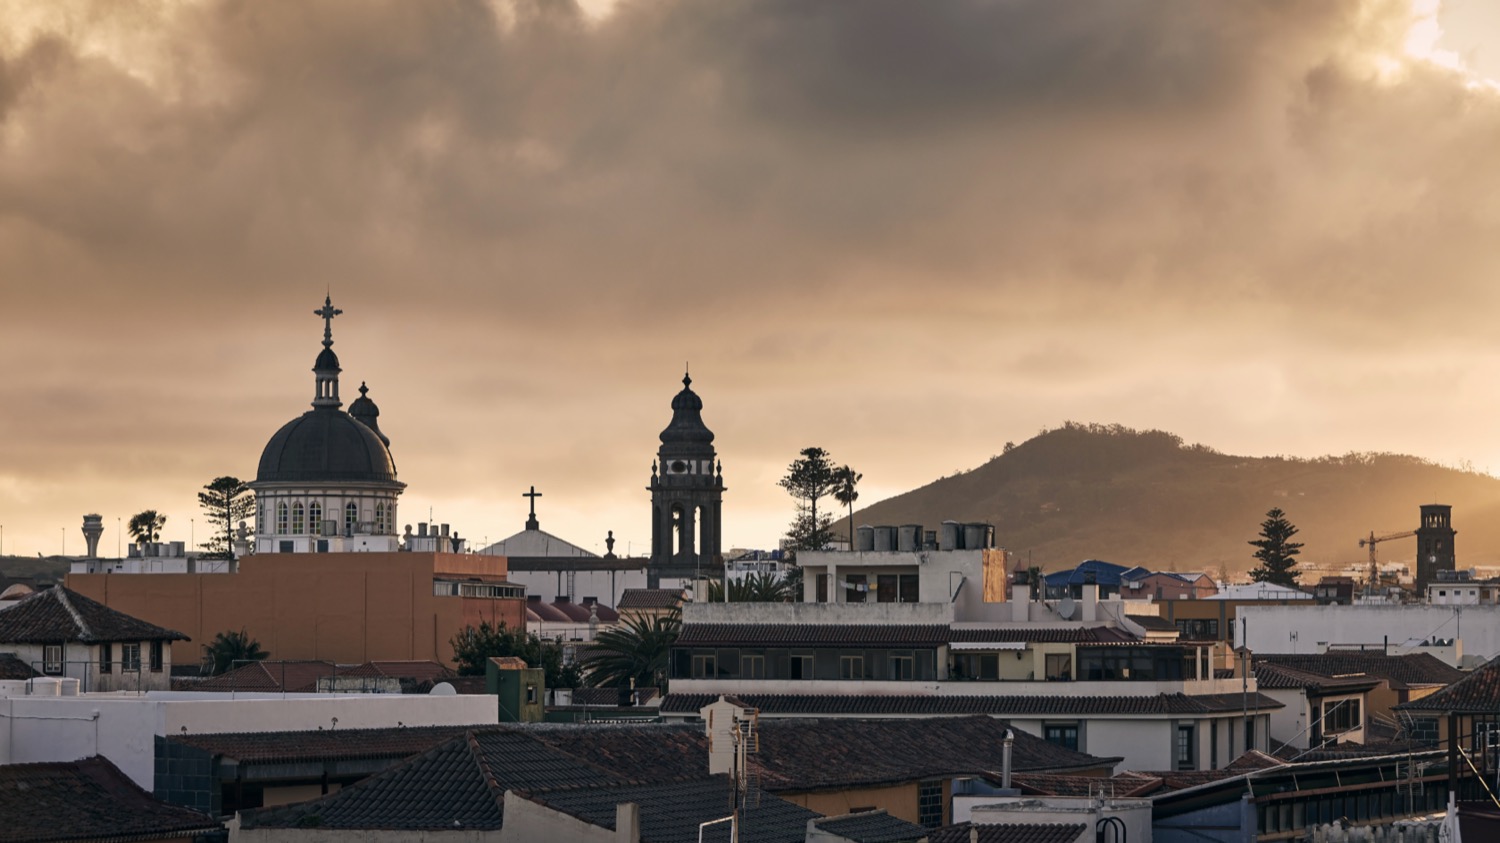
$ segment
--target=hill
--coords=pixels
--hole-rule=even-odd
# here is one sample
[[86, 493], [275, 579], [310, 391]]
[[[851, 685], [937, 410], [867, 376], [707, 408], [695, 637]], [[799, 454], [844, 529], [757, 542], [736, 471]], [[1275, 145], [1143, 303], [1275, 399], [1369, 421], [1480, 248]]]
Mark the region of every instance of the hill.
[[46, 584], [60, 584], [70, 569], [73, 559], [66, 557], [55, 556], [47, 557], [28, 557], [7, 555], [0, 557], [0, 591], [11, 582], [18, 581], [41, 585]]
[[[1500, 564], [1500, 479], [1481, 473], [1446, 468], [1415, 457], [1392, 454], [1352, 454], [1312, 459], [1232, 456], [1201, 445], [1187, 445], [1172, 433], [1069, 423], [1012, 447], [982, 466], [855, 511], [856, 525], [919, 523], [932, 530], [943, 520], [982, 521], [996, 525], [998, 543], [1047, 570], [1069, 567], [1089, 557], [1162, 569], [1244, 572], [1254, 565], [1249, 545], [1268, 509], [1280, 506], [1300, 531], [1304, 561], [1326, 567], [1365, 562], [1367, 555], [1357, 544], [1359, 537], [1416, 529], [1421, 503], [1452, 504], [1459, 568]], [[1380, 544], [1380, 560], [1413, 563], [1414, 538]], [[836, 522], [836, 535], [847, 532], [847, 519]]]

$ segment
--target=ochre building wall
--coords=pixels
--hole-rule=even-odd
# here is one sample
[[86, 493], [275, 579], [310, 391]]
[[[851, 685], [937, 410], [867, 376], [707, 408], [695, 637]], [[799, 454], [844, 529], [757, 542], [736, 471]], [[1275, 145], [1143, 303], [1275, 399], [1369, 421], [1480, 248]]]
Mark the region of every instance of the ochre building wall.
[[453, 635], [482, 618], [514, 627], [524, 626], [524, 600], [433, 596], [433, 577], [504, 579], [506, 560], [499, 556], [395, 552], [331, 554], [259, 554], [241, 558], [238, 574], [69, 574], [66, 586], [115, 609], [190, 636], [191, 641], [174, 643], [171, 661], [181, 665], [201, 662], [203, 648], [218, 632], [244, 629], [275, 659], [321, 659], [350, 664], [376, 660], [435, 660], [451, 665]]

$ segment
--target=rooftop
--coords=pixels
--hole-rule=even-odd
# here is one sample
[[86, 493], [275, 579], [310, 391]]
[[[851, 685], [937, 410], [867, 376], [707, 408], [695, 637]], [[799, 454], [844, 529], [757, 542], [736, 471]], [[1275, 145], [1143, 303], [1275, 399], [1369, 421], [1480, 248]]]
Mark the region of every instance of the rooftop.
[[851, 814], [827, 817], [813, 821], [814, 827], [857, 843], [916, 843], [926, 838], [928, 831], [924, 827], [889, 815], [883, 810], [872, 810]]
[[1500, 658], [1495, 658], [1453, 684], [1417, 700], [1399, 704], [1396, 709], [1404, 711], [1437, 712], [1461, 714], [1491, 714], [1500, 709]]
[[[815, 695], [740, 694], [740, 698], [765, 715], [810, 716], [814, 715], [875, 716], [991, 715], [996, 716], [1104, 714], [1131, 715], [1192, 714], [1240, 711], [1245, 698], [1240, 694], [1191, 695], [1173, 693], [1147, 696], [963, 695], [863, 695], [851, 696]], [[661, 706], [662, 713], [696, 712], [717, 698], [711, 694], [672, 693], [665, 697]], [[1247, 696], [1251, 709], [1266, 710], [1284, 708], [1283, 704], [1263, 694], [1254, 693]]]
[[111, 608], [62, 586], [56, 586], [25, 597], [0, 613], [0, 643], [29, 643], [40, 644], [73, 641], [84, 643], [191, 640], [182, 633], [152, 624]]
[[[1083, 837], [1086, 827], [1082, 824], [1029, 824], [1023, 823], [983, 824], [963, 823], [932, 830], [928, 836], [929, 843], [968, 843], [977, 839], [978, 843], [1073, 843]], [[971, 835], [971, 829], [978, 833]]]
[[170, 735], [165, 738], [169, 742], [193, 747], [220, 756], [242, 762], [278, 763], [287, 762], [394, 757], [403, 758], [423, 752], [438, 744], [464, 734], [474, 727], [454, 726], [430, 726], [426, 727], [390, 727], [386, 728]]
[[77, 761], [0, 765], [0, 817], [4, 818], [4, 839], [16, 843], [31, 841], [110, 841], [116, 843], [158, 840], [169, 837], [186, 837], [221, 829], [223, 825], [207, 815], [162, 802], [136, 785], [110, 762], [99, 756]]

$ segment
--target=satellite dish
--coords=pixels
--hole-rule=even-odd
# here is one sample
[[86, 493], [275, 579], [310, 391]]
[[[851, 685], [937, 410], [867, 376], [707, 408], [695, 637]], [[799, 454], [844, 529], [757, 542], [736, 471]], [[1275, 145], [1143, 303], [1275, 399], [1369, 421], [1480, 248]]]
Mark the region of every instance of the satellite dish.
[[457, 695], [456, 687], [447, 682], [439, 682], [429, 691], [429, 695], [440, 696], [452, 696]]
[[1060, 602], [1058, 606], [1058, 612], [1061, 618], [1065, 620], [1071, 620], [1077, 610], [1076, 602], [1070, 597], [1064, 597]]

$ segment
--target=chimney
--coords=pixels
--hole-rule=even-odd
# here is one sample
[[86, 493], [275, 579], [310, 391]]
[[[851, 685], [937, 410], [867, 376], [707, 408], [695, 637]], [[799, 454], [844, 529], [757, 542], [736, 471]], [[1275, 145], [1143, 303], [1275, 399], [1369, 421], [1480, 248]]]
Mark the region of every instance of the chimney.
[[1010, 789], [1012, 785], [1011, 779], [1012, 767], [1012, 752], [1014, 740], [1014, 732], [1007, 728], [1003, 741], [1002, 768], [1002, 788]]
[[426, 537], [428, 534], [428, 522], [418, 522], [418, 537]]
[[627, 802], [617, 804], [616, 809], [615, 832], [615, 843], [639, 843], [640, 831], [639, 804]]
[[95, 514], [85, 514], [83, 518], [82, 532], [85, 538], [87, 547], [86, 558], [98, 558], [98, 544], [103, 531], [102, 516]]
[[1094, 582], [1086, 582], [1082, 587], [1082, 613], [1081, 620], [1085, 622], [1092, 622], [1098, 619], [1097, 614], [1099, 595], [1099, 585]]

